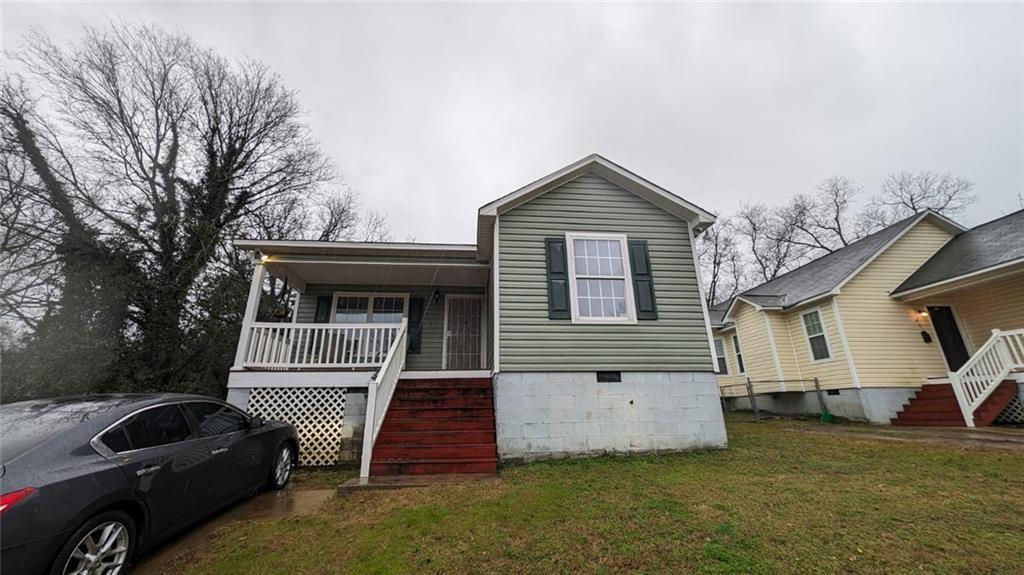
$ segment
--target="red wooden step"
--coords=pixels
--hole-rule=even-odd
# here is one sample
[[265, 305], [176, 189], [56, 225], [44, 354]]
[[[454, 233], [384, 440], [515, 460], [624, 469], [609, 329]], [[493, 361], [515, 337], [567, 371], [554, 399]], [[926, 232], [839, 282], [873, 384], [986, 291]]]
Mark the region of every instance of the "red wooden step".
[[385, 445], [439, 445], [493, 443], [495, 439], [495, 434], [492, 428], [482, 430], [422, 431], [404, 431], [390, 432], [382, 430], [376, 442], [376, 446]]
[[389, 407], [387, 414], [387, 418], [393, 417], [398, 420], [415, 419], [437, 419], [494, 417], [494, 412], [493, 407], [455, 407], [451, 408], [443, 407]]
[[394, 408], [426, 408], [430, 407], [439, 408], [489, 408], [493, 407], [493, 401], [491, 397], [478, 397], [470, 396], [468, 397], [456, 396], [429, 398], [419, 398], [397, 397], [397, 396], [392, 399], [389, 409]]
[[952, 411], [960, 413], [960, 409], [958, 404], [955, 399], [942, 398], [932, 399], [924, 399], [916, 398], [914, 401], [914, 407], [915, 411]]
[[371, 461], [406, 460], [454, 460], [487, 458], [496, 456], [496, 448], [494, 442], [469, 445], [378, 445], [374, 447]]
[[494, 474], [497, 469], [497, 458], [480, 458], [478, 459], [450, 460], [425, 460], [383, 461], [371, 463], [370, 475], [422, 475], [445, 474]]
[[402, 420], [386, 417], [380, 433], [399, 432], [430, 431], [439, 431], [488, 430], [493, 431], [495, 427], [494, 416], [486, 417], [455, 418], [447, 419], [406, 419]]
[[429, 387], [407, 388], [400, 387], [396, 390], [394, 398], [413, 399], [419, 398], [430, 399], [445, 397], [481, 397], [492, 398], [492, 389], [485, 387]]
[[460, 388], [483, 387], [490, 389], [492, 387], [491, 380], [487, 378], [446, 379], [441, 378], [439, 379], [429, 379], [401, 380], [398, 384], [398, 389], [437, 388], [437, 387], [454, 388]]
[[991, 424], [1002, 411], [1018, 393], [1018, 385], [1016, 381], [1010, 380], [1003, 380], [996, 388], [976, 410], [973, 415], [975, 426], [987, 426]]

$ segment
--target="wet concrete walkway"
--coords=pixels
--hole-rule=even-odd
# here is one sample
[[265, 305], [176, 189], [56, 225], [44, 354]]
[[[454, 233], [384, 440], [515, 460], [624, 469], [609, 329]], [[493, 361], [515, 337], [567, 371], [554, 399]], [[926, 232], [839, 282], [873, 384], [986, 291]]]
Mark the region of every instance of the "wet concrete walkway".
[[193, 549], [205, 546], [206, 541], [221, 527], [234, 523], [266, 518], [312, 515], [338, 492], [333, 489], [287, 489], [282, 491], [266, 492], [240, 502], [220, 513], [188, 529], [184, 533], [165, 542], [158, 548], [151, 551], [137, 563], [134, 573], [138, 575], [152, 575], [180, 570], [181, 563]]

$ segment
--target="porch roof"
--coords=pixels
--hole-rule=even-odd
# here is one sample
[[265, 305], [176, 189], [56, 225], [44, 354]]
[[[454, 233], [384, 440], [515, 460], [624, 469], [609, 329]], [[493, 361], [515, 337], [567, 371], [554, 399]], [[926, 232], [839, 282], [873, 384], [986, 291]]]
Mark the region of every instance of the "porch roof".
[[289, 284], [303, 292], [307, 284], [347, 284], [485, 286], [489, 278], [490, 266], [488, 262], [478, 260], [476, 246], [463, 244], [434, 244], [366, 242], [324, 242], [300, 240], [285, 240], [277, 241], [240, 239], [233, 242], [237, 248], [251, 250], [264, 262], [269, 273], [276, 277], [288, 280]]
[[904, 297], [942, 286], [954, 287], [954, 284], [992, 272], [1024, 269], [1024, 210], [1020, 210], [961, 233], [948, 242], [892, 292], [893, 297]]

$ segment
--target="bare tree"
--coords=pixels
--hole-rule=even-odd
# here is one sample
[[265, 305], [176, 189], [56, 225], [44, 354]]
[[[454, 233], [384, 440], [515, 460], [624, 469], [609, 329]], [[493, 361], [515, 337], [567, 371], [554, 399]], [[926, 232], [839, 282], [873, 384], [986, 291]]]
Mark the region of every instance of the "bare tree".
[[745, 273], [746, 267], [740, 252], [740, 241], [732, 221], [728, 218], [719, 218], [712, 226], [701, 235], [698, 241], [698, 257], [701, 269], [705, 301], [709, 307], [734, 296], [745, 288], [747, 282]]
[[[209, 281], [209, 274], [235, 265], [226, 254], [225, 239], [246, 230], [263, 228], [270, 235], [308, 236], [313, 226], [316, 240], [352, 235], [356, 219], [353, 198], [334, 192], [338, 177], [302, 121], [296, 97], [268, 68], [254, 61], [230, 62], [195, 44], [190, 38], [151, 27], [116, 24], [104, 29], [87, 29], [81, 42], [58, 45], [42, 34], [30, 36], [18, 56], [28, 77], [5, 77], [0, 102], [5, 141], [30, 170], [28, 179], [18, 175], [19, 164], [8, 165], [4, 179], [4, 218], [19, 216], [27, 205], [42, 207], [53, 220], [50, 256], [56, 258], [63, 277], [59, 308], [70, 306], [69, 289], [79, 284], [82, 308], [124, 300], [125, 335], [151, 375], [148, 388], [166, 389], [182, 363], [178, 354], [192, 318], [197, 286]], [[70, 278], [74, 267], [83, 276]], [[15, 229], [28, 229], [16, 220]]]
[[795, 239], [799, 232], [791, 220], [780, 216], [779, 211], [760, 204], [742, 206], [738, 214], [737, 231], [744, 239], [750, 249], [751, 263], [755, 271], [762, 281], [769, 281], [798, 266], [806, 260], [807, 248], [801, 245]]
[[926, 210], [931, 210], [950, 217], [960, 216], [977, 198], [972, 192], [974, 185], [971, 180], [948, 173], [942, 174], [930, 171], [914, 172], [899, 172], [889, 175], [883, 183], [880, 192], [874, 196], [859, 217], [859, 225], [862, 233], [868, 233], [892, 224], [913, 214]]
[[829, 253], [843, 247], [856, 240], [859, 236], [856, 230], [850, 210], [859, 190], [852, 181], [845, 177], [836, 175], [828, 178], [820, 184], [814, 194], [797, 194], [792, 200], [777, 211], [777, 215], [783, 222], [783, 229], [795, 229], [790, 239], [796, 246], [811, 251]]

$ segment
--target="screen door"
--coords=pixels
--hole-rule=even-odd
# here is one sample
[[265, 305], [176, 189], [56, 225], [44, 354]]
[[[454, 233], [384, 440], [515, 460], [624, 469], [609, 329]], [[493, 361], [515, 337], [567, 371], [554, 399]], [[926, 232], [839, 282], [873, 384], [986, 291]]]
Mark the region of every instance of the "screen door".
[[484, 368], [483, 362], [484, 330], [483, 323], [484, 317], [483, 313], [484, 301], [483, 296], [447, 295], [446, 302], [444, 356], [443, 370], [475, 370]]

